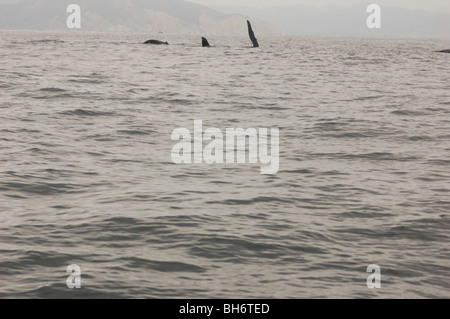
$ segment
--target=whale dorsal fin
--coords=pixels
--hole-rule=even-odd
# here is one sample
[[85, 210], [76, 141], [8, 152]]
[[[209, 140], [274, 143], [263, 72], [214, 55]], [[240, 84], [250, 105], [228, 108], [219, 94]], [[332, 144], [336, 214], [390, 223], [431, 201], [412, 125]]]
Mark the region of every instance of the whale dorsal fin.
[[251, 25], [250, 21], [247, 20], [249, 36], [253, 44], [253, 47], [259, 47], [259, 44], [256, 38]]
[[210, 45], [207, 39], [203, 37], [202, 38], [202, 46], [205, 47], [210, 47]]

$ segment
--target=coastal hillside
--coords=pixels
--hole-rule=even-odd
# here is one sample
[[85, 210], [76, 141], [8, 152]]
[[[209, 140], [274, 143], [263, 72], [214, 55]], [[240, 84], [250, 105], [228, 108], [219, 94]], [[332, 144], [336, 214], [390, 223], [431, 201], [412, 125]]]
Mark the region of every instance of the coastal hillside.
[[[207, 7], [182, 0], [77, 0], [76, 2], [81, 8], [82, 31], [132, 32], [191, 34], [232, 35], [242, 36], [247, 34], [246, 20], [248, 17], [236, 14], [225, 14]], [[62, 30], [67, 29], [66, 22], [67, 17], [66, 8], [74, 0], [26, 0], [16, 3], [0, 4], [0, 29], [31, 30]], [[282, 33], [274, 25], [257, 19], [252, 19], [253, 24], [259, 35], [278, 35]]]

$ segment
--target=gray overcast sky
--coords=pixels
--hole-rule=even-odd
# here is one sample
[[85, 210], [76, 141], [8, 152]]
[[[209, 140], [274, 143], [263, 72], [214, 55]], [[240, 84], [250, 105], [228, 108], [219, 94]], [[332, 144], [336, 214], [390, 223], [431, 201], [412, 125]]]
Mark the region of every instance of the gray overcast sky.
[[419, 9], [431, 11], [443, 11], [450, 12], [450, 0], [190, 0], [188, 1], [208, 5], [236, 5], [261, 7], [262, 6], [276, 6], [297, 4], [301, 4], [313, 6], [320, 6], [333, 4], [336, 5], [350, 5], [362, 3], [375, 3], [381, 5], [396, 6], [408, 9]]
[[[408, 9], [419, 9], [431, 11], [443, 11], [450, 12], [450, 0], [190, 0], [188, 1], [208, 5], [232, 5], [253, 6], [257, 7], [266, 6], [276, 6], [297, 4], [301, 4], [313, 6], [320, 6], [332, 4], [337, 5], [351, 5], [361, 3], [375, 3], [380, 5], [397, 6]], [[21, 0], [0, 0], [0, 3], [17, 2]], [[73, 0], [74, 4], [77, 0]]]

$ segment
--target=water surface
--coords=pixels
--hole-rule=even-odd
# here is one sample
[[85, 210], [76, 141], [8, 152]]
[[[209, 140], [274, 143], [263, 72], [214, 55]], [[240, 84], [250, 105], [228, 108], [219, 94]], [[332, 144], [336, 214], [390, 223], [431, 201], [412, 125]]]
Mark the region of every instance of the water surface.
[[[201, 48], [200, 36], [166, 36], [171, 46], [147, 46], [139, 44], [153, 36], [0, 31], [0, 298], [94, 297], [131, 298], [407, 298], [450, 297], [449, 233], [450, 221], [450, 56], [433, 52], [450, 47], [447, 40], [383, 40], [308, 38], [260, 38], [261, 49], [252, 49], [247, 38], [207, 37], [213, 48]], [[281, 128], [279, 174], [260, 175], [260, 165], [174, 165], [171, 160], [171, 132], [180, 126], [193, 130], [194, 120], [203, 120], [204, 127]], [[82, 269], [82, 288], [76, 291], [66, 288], [66, 267], [77, 263]], [[366, 288], [367, 265], [378, 264], [382, 269], [382, 288], [377, 291]]]

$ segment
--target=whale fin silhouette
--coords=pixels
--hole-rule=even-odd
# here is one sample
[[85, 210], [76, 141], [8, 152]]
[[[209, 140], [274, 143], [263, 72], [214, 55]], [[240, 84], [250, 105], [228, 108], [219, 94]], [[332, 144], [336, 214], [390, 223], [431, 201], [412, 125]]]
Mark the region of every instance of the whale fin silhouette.
[[259, 47], [259, 44], [256, 38], [251, 25], [250, 21], [247, 20], [249, 36], [253, 44], [253, 47]]
[[202, 46], [205, 47], [210, 47], [210, 45], [207, 39], [203, 37], [201, 38], [202, 40]]

